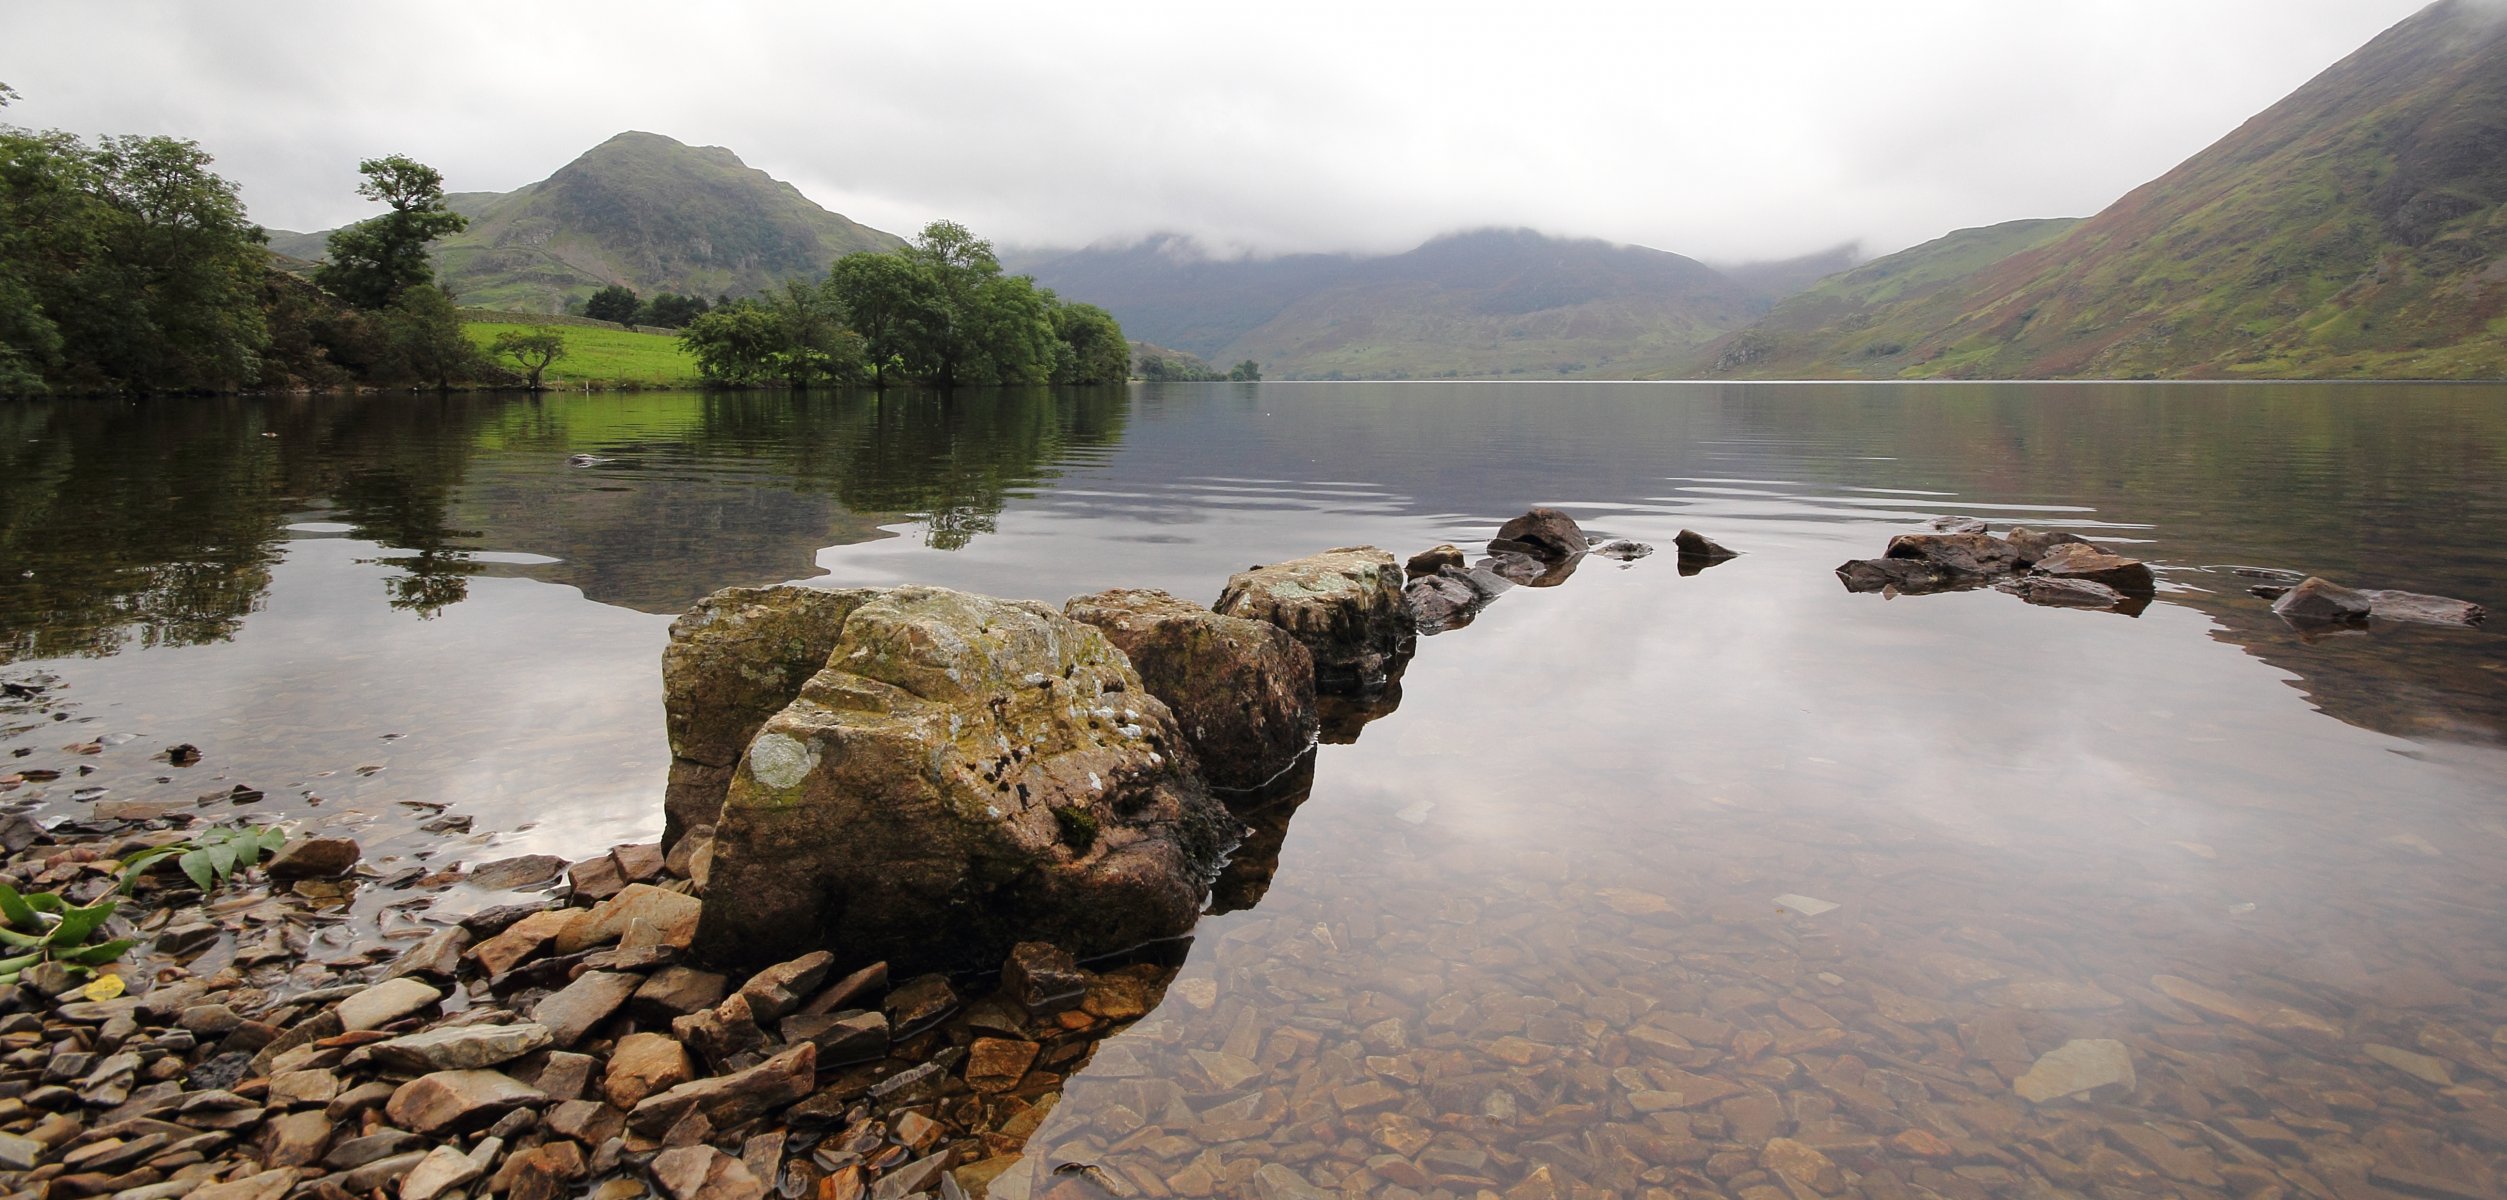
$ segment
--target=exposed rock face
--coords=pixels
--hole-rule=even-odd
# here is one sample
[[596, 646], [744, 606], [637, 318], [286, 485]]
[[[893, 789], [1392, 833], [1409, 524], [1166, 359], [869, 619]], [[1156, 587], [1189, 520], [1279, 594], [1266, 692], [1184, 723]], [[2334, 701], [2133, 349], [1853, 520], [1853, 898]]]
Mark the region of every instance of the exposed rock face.
[[2150, 568], [2141, 561], [2107, 552], [2085, 543], [2055, 545], [2034, 562], [2032, 570], [2042, 576], [2099, 583], [2123, 593], [2148, 594], [2154, 592], [2155, 582]]
[[2364, 623], [2373, 612], [2373, 601], [2365, 594], [2340, 586], [2320, 577], [2309, 577], [2274, 601], [2271, 611], [2294, 623], [2303, 624]]
[[664, 849], [670, 848], [691, 828], [714, 823], [735, 766], [758, 729], [797, 695], [803, 683], [824, 667], [849, 614], [880, 593], [871, 589], [833, 590], [803, 587], [729, 588], [701, 601], [673, 623], [663, 662], [667, 732], [673, 756], [665, 798]]
[[[995, 964], [1019, 941], [1043, 939], [1092, 956], [1189, 929], [1206, 883], [1239, 828], [1193, 774], [1191, 752], [1172, 716], [1103, 633], [1042, 606], [912, 586], [878, 593], [852, 609], [826, 665], [762, 728], [739, 761], [717, 823], [715, 858], [697, 934], [698, 950], [717, 960], [760, 965], [831, 947], [848, 966], [884, 959], [904, 969]], [[1386, 589], [1397, 601], [1398, 569], [1378, 551]]]
[[1932, 564], [1948, 574], [1980, 579], [2007, 574], [2018, 567], [2018, 556], [2010, 545], [1983, 532], [1951, 534], [1911, 534], [1892, 537], [1884, 556], [1895, 559], [1914, 559]]
[[1399, 674], [1415, 642], [1415, 625], [1403, 600], [1403, 575], [1390, 553], [1373, 547], [1344, 548], [1234, 574], [1213, 609], [1221, 614], [1266, 622], [1284, 629], [1305, 646], [1312, 656], [1319, 691], [1361, 693], [1380, 690]]
[[1204, 779], [1214, 788], [1233, 792], [1256, 788], [1283, 772], [1313, 745], [1319, 729], [1313, 659], [1305, 646], [1276, 624], [1221, 615], [1160, 590], [1115, 589], [1068, 600], [1063, 612], [1072, 619], [1097, 628], [1127, 656], [1152, 695], [1167, 705], [1194, 751]]
[[1581, 554], [1589, 549], [1589, 541], [1573, 518], [1555, 508], [1536, 507], [1504, 524], [1487, 548], [1493, 556], [1509, 552], [1523, 553], [1546, 562], [1555, 562]]
[[2047, 553], [2060, 546], [2069, 545], [2093, 545], [2078, 536], [2067, 532], [2034, 530], [2026, 527], [2015, 527], [2006, 534], [2004, 539], [2023, 565], [2032, 565], [2045, 557]]

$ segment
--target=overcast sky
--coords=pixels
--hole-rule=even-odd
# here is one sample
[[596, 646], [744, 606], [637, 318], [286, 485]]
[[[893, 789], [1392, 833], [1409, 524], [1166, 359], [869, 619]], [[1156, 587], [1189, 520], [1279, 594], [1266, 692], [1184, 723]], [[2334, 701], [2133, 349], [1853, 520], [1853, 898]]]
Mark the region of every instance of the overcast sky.
[[1541, 4], [1206, 2], [647, 4], [633, 0], [407, 3], [8, 0], [0, 78], [24, 96], [0, 121], [75, 131], [169, 133], [201, 141], [266, 226], [313, 230], [372, 213], [353, 193], [357, 158], [403, 152], [441, 168], [452, 190], [505, 190], [542, 178], [591, 145], [631, 127], [729, 148], [832, 209], [895, 232], [947, 215], [1005, 244], [1071, 245], [1176, 230], [1228, 249], [1392, 251], [1449, 230], [1501, 224], [1631, 242], [1721, 261], [1794, 255], [1853, 240], [1882, 253], [1968, 225], [2093, 211], [2187, 157], [2422, 5], [2419, 0], [1675, 0]]

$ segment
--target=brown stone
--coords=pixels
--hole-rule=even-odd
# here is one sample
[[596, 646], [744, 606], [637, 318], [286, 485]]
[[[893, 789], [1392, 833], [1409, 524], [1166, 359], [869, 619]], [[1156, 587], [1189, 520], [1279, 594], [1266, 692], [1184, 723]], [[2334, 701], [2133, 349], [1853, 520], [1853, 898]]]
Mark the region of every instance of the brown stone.
[[1001, 991], [1032, 1015], [1042, 1016], [1065, 1011], [1079, 1003], [1088, 988], [1089, 978], [1069, 953], [1047, 943], [1023, 942], [1015, 946], [1002, 967]]
[[740, 1159], [709, 1146], [698, 1145], [665, 1150], [653, 1160], [650, 1169], [653, 1180], [670, 1200], [763, 1200], [768, 1188]]
[[482, 864], [472, 870], [467, 879], [471, 885], [488, 890], [500, 891], [534, 887], [555, 880], [568, 866], [566, 860], [552, 855], [527, 855], [496, 860]]
[[1491, 554], [1522, 553], [1543, 561], [1554, 563], [1584, 553], [1589, 547], [1589, 539], [1571, 516], [1555, 508], [1535, 507], [1503, 524], [1488, 547]]
[[1435, 575], [1447, 568], [1462, 569], [1467, 563], [1466, 555], [1457, 547], [1449, 543], [1439, 545], [1411, 556], [1405, 564], [1405, 577], [1407, 581]]
[[328, 879], [343, 875], [356, 865], [362, 855], [359, 845], [352, 839], [332, 837], [310, 837], [291, 840], [282, 846], [265, 864], [264, 869], [272, 880]]
[[674, 1037], [657, 1033], [633, 1033], [620, 1040], [612, 1054], [601, 1088], [611, 1103], [622, 1109], [631, 1109], [644, 1098], [693, 1080], [695, 1070], [686, 1048]]
[[747, 999], [753, 1019], [760, 1024], [776, 1021], [793, 1012], [824, 982], [834, 963], [834, 954], [821, 950], [759, 971], [742, 985], [739, 993]]
[[628, 1002], [630, 1014], [645, 1022], [667, 1022], [688, 1014], [709, 1009], [722, 1002], [728, 994], [728, 978], [722, 974], [685, 966], [667, 966], [648, 976]]
[[716, 1128], [728, 1128], [809, 1095], [815, 1084], [816, 1046], [805, 1044], [786, 1050], [754, 1068], [717, 1077], [689, 1082], [642, 1100], [629, 1114], [629, 1129], [656, 1137], [689, 1113], [704, 1115]]
[[1415, 642], [1415, 623], [1404, 600], [1402, 571], [1389, 553], [1372, 547], [1351, 547], [1233, 574], [1213, 610], [1225, 615], [1267, 622], [1286, 630], [1307, 648], [1313, 663], [1319, 692], [1365, 695], [1380, 691], [1398, 676]]
[[977, 1038], [969, 1048], [964, 1074], [969, 1086], [983, 1092], [1004, 1092], [1016, 1087], [1036, 1058], [1040, 1048], [1038, 1043], [997, 1038]]
[[554, 948], [558, 954], [570, 954], [619, 940], [637, 920], [652, 926], [660, 943], [686, 949], [691, 943], [702, 904], [697, 898], [651, 884], [627, 884], [615, 896], [577, 914], [555, 934]]
[[1068, 617], [1100, 629], [1127, 656], [1152, 695], [1167, 704], [1211, 787], [1239, 792], [1257, 789], [1287, 771], [1313, 744], [1320, 730], [1313, 659], [1306, 647], [1277, 625], [1220, 614], [1157, 590], [1115, 589], [1072, 599], [1063, 608]]
[[386, 1106], [386, 1114], [395, 1125], [426, 1135], [481, 1129], [516, 1108], [545, 1102], [546, 1095], [498, 1072], [485, 1070], [448, 1070], [421, 1076], [401, 1086]]
[[2149, 595], [2155, 590], [2155, 580], [2151, 569], [2141, 561], [2106, 552], [2085, 544], [2067, 544], [2052, 548], [2036, 561], [2031, 569], [2039, 576], [2097, 583], [2126, 594]]
[[578, 914], [569, 910], [552, 910], [532, 913], [471, 948], [466, 956], [491, 977], [501, 975], [546, 949], [559, 932], [575, 920]]
[[532, 1006], [531, 1019], [547, 1027], [555, 1046], [571, 1047], [595, 1027], [619, 1010], [646, 980], [629, 972], [589, 971]]
[[2295, 624], [2306, 625], [2365, 623], [2372, 614], [2374, 603], [2365, 595], [2318, 577], [2309, 577], [2275, 600], [2272, 605], [2272, 612]]

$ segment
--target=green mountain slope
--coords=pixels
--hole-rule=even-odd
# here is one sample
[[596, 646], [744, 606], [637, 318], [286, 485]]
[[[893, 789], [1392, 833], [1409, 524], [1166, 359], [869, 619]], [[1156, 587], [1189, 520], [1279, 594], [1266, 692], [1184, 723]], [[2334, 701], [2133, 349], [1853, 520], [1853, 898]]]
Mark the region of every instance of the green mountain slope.
[[[2194, 158], [2050, 241], [2014, 252], [1956, 282], [1821, 310], [1813, 294], [1781, 306], [1764, 324], [1720, 341], [1693, 365], [1702, 373], [1762, 377], [2388, 377], [2493, 378], [2507, 376], [2507, 17], [2496, 6], [2444, 0], [2403, 22]], [[1954, 272], [1956, 253], [1918, 256]]]
[[1269, 259], [1212, 260], [1173, 238], [1120, 249], [1095, 249], [1024, 265], [1042, 283], [1069, 299], [1106, 306], [1132, 335], [1193, 352], [1218, 364], [1255, 359], [1267, 378], [1636, 377], [1666, 372], [1711, 339], [1752, 319], [1765, 307], [1748, 288], [1689, 258], [1640, 247], [1550, 237], [1527, 230], [1485, 230], [1437, 238], [1407, 253], [1387, 256], [1303, 255]]
[[[646, 296], [665, 291], [704, 296], [754, 294], [790, 278], [818, 275], [845, 252], [894, 249], [902, 240], [832, 213], [721, 147], [691, 147], [662, 135], [630, 131], [609, 139], [541, 181], [507, 193], [452, 193], [446, 199], [471, 220], [470, 228], [437, 244], [438, 274], [465, 304], [528, 312], [561, 312], [567, 300], [619, 282]], [[271, 232], [273, 251], [305, 258], [320, 257], [326, 233]]]

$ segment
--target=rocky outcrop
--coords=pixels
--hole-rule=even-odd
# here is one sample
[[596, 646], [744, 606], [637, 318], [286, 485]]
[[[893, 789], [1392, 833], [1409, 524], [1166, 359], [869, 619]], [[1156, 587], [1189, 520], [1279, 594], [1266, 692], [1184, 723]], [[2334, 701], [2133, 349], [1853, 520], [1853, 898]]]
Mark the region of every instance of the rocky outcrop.
[[789, 587], [725, 589], [699, 602], [673, 623], [663, 660], [666, 725], [672, 756], [665, 799], [664, 850], [673, 847], [690, 829], [713, 824], [738, 761], [759, 728], [798, 694], [803, 684], [825, 666], [848, 616], [880, 593], [872, 589], [837, 590]]
[[1947, 533], [1943, 534], [1910, 534], [1893, 537], [1886, 548], [1885, 558], [1922, 560], [1950, 575], [1985, 580], [2009, 573], [2019, 567], [2017, 554], [2008, 544], [1985, 533]]
[[[1189, 929], [1220, 856], [1239, 828], [1194, 774], [1192, 751], [1171, 714], [1102, 632], [1041, 606], [920, 586], [881, 591], [851, 610], [826, 664], [762, 727], [739, 760], [722, 807], [697, 938], [700, 953], [726, 963], [762, 963], [829, 947], [848, 965], [883, 959], [916, 970], [996, 963], [1016, 942], [1047, 939], [1083, 955], [1102, 954]], [[1397, 568], [1378, 550], [1364, 575], [1398, 598]], [[1361, 582], [1324, 570], [1292, 580], [1339, 579], [1343, 596]]]
[[1397, 677], [1415, 642], [1416, 627], [1403, 600], [1403, 574], [1391, 554], [1375, 547], [1350, 547], [1233, 574], [1213, 609], [1224, 615], [1266, 622], [1282, 628], [1306, 646], [1312, 657], [1319, 691], [1361, 694], [1382, 689]]
[[1992, 586], [2040, 606], [2089, 609], [2137, 615], [2147, 607], [2155, 591], [2155, 577], [2148, 565], [2066, 533], [2052, 533], [2015, 528], [2007, 538], [1995, 537], [1971, 517], [1932, 521], [1933, 527], [1952, 531], [1893, 536], [1883, 558], [1849, 561], [1835, 570], [1847, 591], [1922, 594]]
[[2026, 527], [2014, 527], [2003, 537], [2022, 565], [2032, 565], [2045, 557], [2047, 553], [2060, 546], [2071, 545], [2091, 545], [2084, 539], [2070, 532], [2037, 530]]
[[1314, 744], [1318, 730], [1314, 663], [1307, 648], [1278, 625], [1222, 615], [1159, 590], [1114, 589], [1072, 599], [1064, 605], [1065, 616], [1098, 629], [1128, 657], [1150, 693], [1167, 705], [1195, 753], [1204, 779], [1214, 788], [1236, 793], [1256, 788], [1281, 774]]
[[2102, 584], [2119, 592], [2146, 595], [2155, 592], [2155, 578], [2146, 564], [2083, 542], [2057, 545], [2047, 550], [2031, 564], [2032, 571], [2041, 576]]

